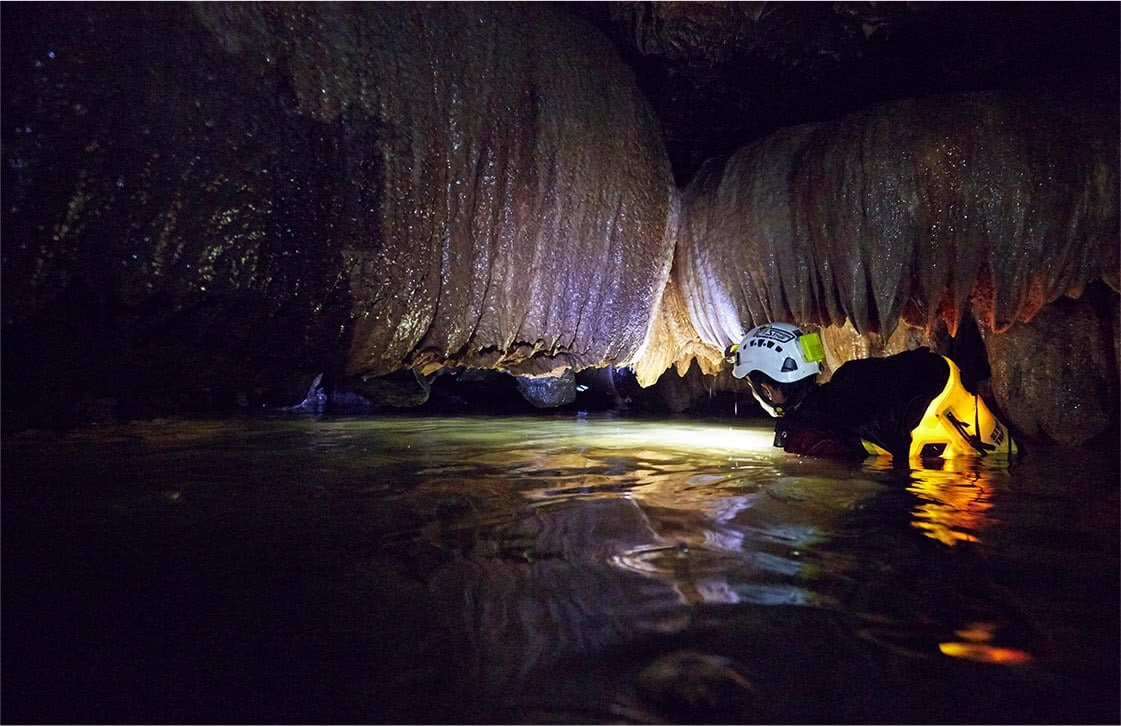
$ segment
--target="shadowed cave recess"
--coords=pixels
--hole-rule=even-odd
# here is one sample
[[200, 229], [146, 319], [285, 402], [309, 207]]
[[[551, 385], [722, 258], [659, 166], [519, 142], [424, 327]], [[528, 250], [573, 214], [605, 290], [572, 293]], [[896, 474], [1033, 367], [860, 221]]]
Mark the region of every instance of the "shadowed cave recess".
[[333, 411], [608, 408], [729, 413], [751, 400], [722, 367], [722, 350], [758, 323], [786, 319], [823, 332], [832, 370], [848, 359], [926, 345], [951, 356], [1025, 440], [1070, 446], [1117, 441], [1119, 389], [1118, 5], [1109, 3], [817, 3], [4, 5], [3, 12], [3, 427], [5, 432], [173, 414], [271, 410], [287, 406]]

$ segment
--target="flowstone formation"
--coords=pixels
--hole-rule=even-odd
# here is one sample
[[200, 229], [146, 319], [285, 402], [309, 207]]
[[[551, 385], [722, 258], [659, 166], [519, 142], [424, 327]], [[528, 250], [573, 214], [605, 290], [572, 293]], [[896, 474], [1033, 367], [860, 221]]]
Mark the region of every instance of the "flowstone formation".
[[672, 241], [668, 231], [672, 180], [653, 116], [606, 39], [574, 20], [537, 6], [410, 6], [347, 6], [276, 10], [231, 6], [199, 9], [236, 57], [267, 57], [290, 68], [296, 112], [331, 125], [346, 117], [369, 136], [347, 151], [355, 185], [368, 197], [347, 212], [359, 223], [359, 234], [342, 246], [354, 305], [353, 343], [347, 361], [348, 373], [378, 374], [413, 365], [425, 371], [448, 363], [539, 373], [629, 360], [642, 343], [652, 307], [668, 273]]
[[[497, 368], [530, 375], [627, 361], [638, 351], [670, 270], [672, 177], [653, 115], [609, 43], [587, 24], [542, 5], [202, 5], [194, 6], [34, 6], [5, 9], [3, 280], [6, 404], [64, 410], [84, 395], [171, 409], [194, 397], [204, 409], [228, 399], [257, 400], [278, 389], [296, 402], [316, 372], [365, 377], [412, 367], [428, 372], [445, 364]], [[51, 33], [23, 33], [25, 27], [51, 28]]]
[[[977, 78], [982, 87], [1018, 89], [935, 95], [944, 62], [931, 56], [898, 78], [911, 100], [869, 105], [901, 94], [877, 81], [929, 20], [974, 17], [956, 10], [708, 3], [603, 5], [389, 4], [6, 5], [3, 10], [3, 403], [6, 429], [179, 412], [340, 401], [354, 411], [464, 400], [449, 381], [500, 380], [535, 404], [564, 405], [589, 386], [587, 368], [633, 368], [636, 382], [651, 387], [670, 368], [680, 375], [655, 391], [675, 412], [731, 386], [721, 352], [758, 321], [787, 320], [825, 328], [836, 367], [847, 357], [951, 340], [961, 320], [978, 322], [993, 376], [991, 392], [1016, 429], [1066, 445], [1088, 440], [1117, 423], [1118, 158], [1116, 73], [1028, 83], [1065, 56], [1042, 20], [1062, 13], [1016, 10], [1052, 52], [1015, 77], [1022, 55], [1010, 54]], [[733, 118], [709, 139], [687, 138], [715, 112], [692, 116], [696, 97], [719, 89]], [[797, 110], [851, 70], [863, 79], [856, 95]], [[960, 42], [948, 56], [947, 87], [962, 91], [974, 56]], [[1045, 371], [1090, 377], [1093, 385], [1077, 390], [1030, 369], [1037, 348]], [[602, 33], [605, 13], [636, 35], [617, 51]], [[1116, 25], [1116, 13], [1080, 10], [1071, 17], [1078, 28]], [[1091, 31], [1091, 60], [1117, 54], [1112, 34]], [[1050, 332], [1068, 319], [1093, 328], [1058, 345]], [[634, 54], [668, 63], [665, 85]], [[768, 116], [766, 98], [804, 99]], [[685, 159], [677, 171], [689, 186], [675, 189], [668, 158]], [[702, 155], [740, 147], [694, 170]], [[943, 21], [939, 37], [966, 37]], [[601, 398], [627, 403], [612, 384]], [[992, 34], [996, 10], [977, 21]], [[1047, 409], [1057, 395], [1078, 405]]]
[[[1047, 304], [1068, 294], [1077, 298], [1088, 283], [1101, 279], [1118, 290], [1118, 114], [1116, 101], [1094, 91], [1033, 90], [1025, 93], [976, 93], [887, 104], [831, 122], [788, 128], [744, 147], [729, 159], [708, 162], [684, 191], [671, 284], [662, 306], [668, 322], [657, 324], [647, 350], [653, 356], [667, 349], [695, 356], [708, 373], [718, 368], [723, 349], [756, 323], [777, 320], [838, 327], [850, 322], [857, 332], [890, 335], [902, 321], [930, 332], [941, 321], [953, 335], [962, 316], [971, 311], [986, 330], [999, 334], [1034, 317]], [[647, 381], [655, 374], [662, 360], [648, 368], [638, 364]], [[683, 307], [694, 331], [691, 336], [683, 322]]]

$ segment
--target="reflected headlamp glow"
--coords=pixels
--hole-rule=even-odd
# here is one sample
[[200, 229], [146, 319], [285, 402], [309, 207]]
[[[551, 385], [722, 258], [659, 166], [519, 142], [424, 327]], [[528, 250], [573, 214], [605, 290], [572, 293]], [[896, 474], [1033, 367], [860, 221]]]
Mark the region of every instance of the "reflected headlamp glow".
[[655, 445], [683, 449], [731, 452], [763, 452], [772, 450], [773, 435], [769, 432], [747, 428], [729, 427], [675, 425], [660, 426], [657, 430], [631, 434], [623, 434], [619, 437], [635, 445]]

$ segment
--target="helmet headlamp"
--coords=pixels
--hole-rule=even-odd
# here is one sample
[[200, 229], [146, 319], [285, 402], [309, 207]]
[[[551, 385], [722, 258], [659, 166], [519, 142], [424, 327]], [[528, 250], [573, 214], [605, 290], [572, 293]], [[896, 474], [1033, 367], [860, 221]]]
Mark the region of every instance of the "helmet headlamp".
[[[761, 325], [751, 330], [737, 346], [731, 346], [725, 351], [726, 357], [733, 365], [733, 375], [740, 379], [755, 371], [760, 371], [779, 383], [790, 383], [814, 376], [821, 372], [820, 361], [824, 360], [824, 350], [819, 333], [806, 333], [794, 325], [782, 322]], [[735, 352], [734, 361], [729, 355]]]

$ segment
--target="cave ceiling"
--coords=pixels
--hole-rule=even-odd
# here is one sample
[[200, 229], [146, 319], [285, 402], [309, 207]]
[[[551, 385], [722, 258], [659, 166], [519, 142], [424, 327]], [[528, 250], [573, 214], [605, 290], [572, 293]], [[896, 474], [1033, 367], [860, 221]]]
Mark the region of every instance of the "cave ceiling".
[[707, 158], [729, 155], [747, 142], [789, 125], [830, 120], [880, 102], [956, 92], [1004, 89], [1050, 77], [1069, 84], [1104, 75], [1116, 79], [1119, 65], [1118, 3], [826, 2], [620, 2], [566, 4], [569, 11], [589, 19], [613, 40], [661, 122], [665, 142], [678, 184], [687, 182]]

